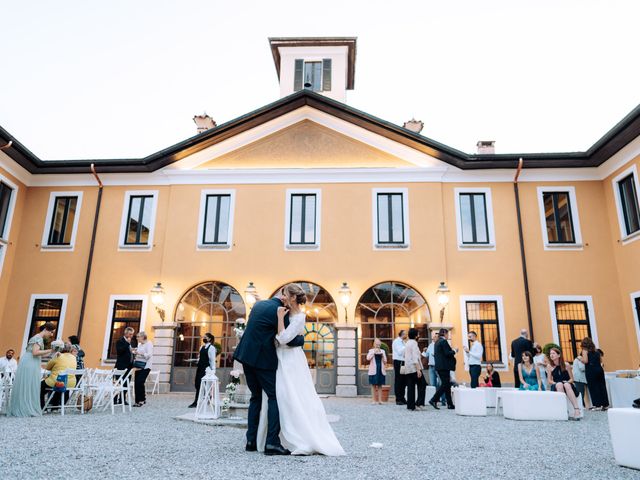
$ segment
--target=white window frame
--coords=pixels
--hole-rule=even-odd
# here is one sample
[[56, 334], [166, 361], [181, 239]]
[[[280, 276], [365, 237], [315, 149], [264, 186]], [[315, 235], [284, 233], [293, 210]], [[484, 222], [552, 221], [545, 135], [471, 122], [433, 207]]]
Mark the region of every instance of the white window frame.
[[[235, 208], [235, 197], [236, 193], [235, 189], [203, 189], [201, 192], [198, 231], [198, 235], [196, 241], [196, 250], [201, 251], [231, 250], [233, 245], [234, 214]], [[229, 232], [227, 244], [209, 245], [202, 244], [203, 232], [204, 234], [206, 202], [207, 195], [230, 195], [229, 220], [228, 232]]]
[[[372, 188], [372, 240], [373, 250], [409, 250], [410, 248], [409, 213], [408, 188]], [[379, 193], [398, 193], [402, 194], [403, 208], [404, 217], [403, 220], [404, 238], [405, 242], [402, 244], [396, 244], [390, 245], [378, 243], [378, 206], [377, 197]]]
[[60, 316], [56, 333], [56, 340], [61, 340], [65, 321], [68, 298], [68, 294], [31, 294], [30, 300], [27, 312], [27, 318], [24, 330], [23, 341], [21, 351], [24, 351], [27, 345], [30, 328], [32, 321], [33, 311], [36, 300], [45, 299], [58, 300], [62, 300]]
[[134, 295], [130, 294], [122, 295], [115, 295], [111, 294], [109, 298], [109, 304], [108, 313], [105, 330], [105, 336], [103, 342], [103, 348], [100, 361], [102, 366], [107, 366], [115, 364], [115, 360], [107, 360], [110, 336], [112, 325], [113, 312], [116, 300], [135, 301], [140, 299], [142, 302], [140, 324], [139, 331], [144, 331], [146, 319], [148, 299], [148, 295]]
[[640, 322], [639, 313], [636, 309], [635, 300], [640, 297], [640, 291], [637, 291], [630, 294], [631, 303], [632, 307], [632, 315], [633, 319], [638, 342], [638, 347], [640, 351]]
[[612, 179], [612, 186], [615, 200], [622, 245], [624, 245], [640, 239], [640, 230], [628, 235], [627, 236], [621, 198], [620, 196], [618, 182], [632, 173], [636, 190], [636, 195], [640, 196], [640, 181], [639, 179], [636, 165], [634, 164], [622, 172]]
[[[537, 191], [539, 214], [541, 225], [541, 231], [544, 249], [548, 251], [559, 250], [563, 250], [574, 251], [583, 250], [583, 244], [576, 196], [575, 191], [575, 187], [571, 186], [538, 186]], [[575, 239], [575, 243], [550, 243], [548, 237], [546, 225], [544, 202], [544, 193], [568, 193], [569, 195], [573, 233]]]
[[0, 173], [0, 182], [4, 183], [12, 189], [12, 194], [9, 203], [6, 221], [6, 225], [5, 236], [0, 238], [0, 277], [2, 274], [4, 261], [9, 244], [11, 226], [18, 192], [18, 186]]
[[[151, 251], [153, 247], [157, 208], [159, 192], [158, 190], [139, 190], [135, 191], [126, 191], [125, 193], [119, 238], [118, 251], [128, 251], [132, 250], [137, 251]], [[128, 223], [128, 218], [130, 199], [134, 196], [152, 196], [152, 200], [151, 219], [149, 227], [149, 231], [148, 244], [142, 245], [130, 245], [125, 243], [125, 235], [127, 231]]]
[[[496, 250], [496, 246], [494, 220], [492, 201], [491, 188], [477, 188], [470, 187], [466, 188], [454, 188], [454, 196], [456, 220], [456, 226], [458, 250]], [[487, 220], [489, 244], [464, 244], [463, 241], [461, 217], [460, 204], [460, 195], [464, 193], [476, 193], [485, 195], [485, 203]]]
[[[502, 360], [502, 364], [494, 364], [495, 371], [509, 371], [509, 353], [507, 349], [506, 332], [506, 325], [504, 312], [503, 299], [503, 295], [462, 295], [459, 297], [460, 303], [460, 309], [462, 321], [462, 347], [468, 346], [468, 322], [466, 306], [466, 302], [496, 302], [497, 306], [498, 324], [500, 339], [500, 349]], [[467, 372], [469, 367], [466, 361], [464, 367]]]
[[[321, 189], [287, 189], [286, 192], [285, 217], [285, 227], [284, 248], [286, 251], [309, 250], [319, 251], [321, 243]], [[290, 235], [290, 229], [291, 221], [290, 217], [291, 213], [291, 199], [294, 194], [314, 194], [316, 197], [315, 233], [315, 243], [303, 245], [289, 243]]]
[[[50, 195], [45, 222], [41, 245], [41, 251], [74, 251], [75, 247], [76, 238], [81, 211], [83, 195], [83, 191], [53, 191]], [[49, 245], [48, 240], [56, 197], [77, 196], [77, 205], [72, 230], [70, 245]]]
[[592, 296], [566, 295], [549, 295], [549, 304], [552, 327], [553, 342], [560, 346], [557, 318], [555, 306], [555, 302], [587, 302], [587, 310], [592, 338], [595, 345], [599, 347], [594, 306]]

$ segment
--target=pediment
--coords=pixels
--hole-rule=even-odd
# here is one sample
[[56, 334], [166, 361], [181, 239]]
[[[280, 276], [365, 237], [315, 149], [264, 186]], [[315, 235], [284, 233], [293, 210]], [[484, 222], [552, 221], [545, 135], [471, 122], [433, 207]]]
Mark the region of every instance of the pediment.
[[195, 169], [277, 169], [312, 168], [415, 168], [415, 164], [308, 119], [304, 119], [241, 147], [198, 165]]

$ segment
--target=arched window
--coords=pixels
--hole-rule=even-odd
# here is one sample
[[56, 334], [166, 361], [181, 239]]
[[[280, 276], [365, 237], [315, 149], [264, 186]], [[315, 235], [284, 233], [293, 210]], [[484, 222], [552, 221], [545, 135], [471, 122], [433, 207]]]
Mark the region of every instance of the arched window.
[[[291, 282], [296, 283], [306, 292], [307, 303], [302, 307], [306, 314], [305, 337], [304, 349], [310, 368], [333, 368], [335, 364], [335, 332], [332, 325], [336, 323], [338, 316], [337, 307], [331, 295], [322, 287], [314, 283], [303, 281]], [[275, 290], [274, 295], [285, 285]]]
[[366, 368], [368, 364], [366, 357], [368, 350], [372, 347], [374, 339], [378, 338], [389, 346], [389, 357], [387, 361], [391, 362], [392, 350], [392, 343], [401, 330], [407, 330], [413, 327], [419, 330], [420, 338], [419, 345], [421, 349], [428, 343], [428, 325], [431, 320], [428, 306], [423, 296], [410, 286], [397, 282], [390, 281], [378, 284], [368, 289], [361, 297], [356, 308], [356, 318], [359, 325], [359, 364], [361, 368]]
[[195, 366], [202, 343], [202, 336], [209, 331], [215, 336], [215, 342], [220, 344], [218, 367], [230, 369], [233, 365], [233, 350], [237, 344], [237, 340], [234, 329], [238, 320], [245, 318], [246, 310], [242, 297], [236, 289], [225, 283], [212, 281], [197, 285], [184, 294], [176, 308], [175, 317], [178, 326], [174, 359], [174, 367], [181, 367]]

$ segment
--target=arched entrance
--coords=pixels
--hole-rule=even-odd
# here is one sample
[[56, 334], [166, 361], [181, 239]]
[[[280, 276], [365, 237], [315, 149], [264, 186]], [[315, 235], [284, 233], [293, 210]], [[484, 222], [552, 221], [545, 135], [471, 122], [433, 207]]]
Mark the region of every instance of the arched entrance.
[[[419, 344], [420, 349], [427, 346], [429, 339], [428, 325], [431, 321], [430, 313], [427, 302], [419, 292], [410, 286], [400, 282], [388, 281], [372, 286], [361, 297], [357, 305], [355, 314], [358, 325], [358, 375], [357, 382], [358, 394], [366, 394], [370, 393], [367, 368], [368, 364], [366, 357], [368, 350], [372, 347], [374, 339], [378, 338], [389, 346], [388, 364], [392, 365], [392, 343], [400, 331], [412, 328], [418, 328], [420, 337]], [[387, 369], [386, 384], [393, 384], [394, 378], [393, 369]]]
[[[335, 326], [338, 316], [336, 304], [327, 290], [316, 284], [304, 281], [293, 282], [301, 286], [307, 295], [307, 303], [303, 306], [306, 314], [305, 337], [304, 349], [310, 369], [316, 385], [317, 393], [335, 393], [336, 385], [336, 339]], [[274, 294], [278, 292], [283, 286], [275, 290]]]
[[216, 281], [209, 281], [194, 286], [185, 293], [177, 305], [174, 317], [177, 324], [171, 380], [171, 391], [195, 391], [194, 382], [197, 363], [203, 335], [208, 332], [213, 333], [218, 350], [217, 363], [217, 372], [221, 385], [227, 385], [233, 365], [233, 351], [237, 343], [234, 328], [239, 320], [245, 318], [246, 314], [245, 304], [239, 292], [228, 284]]

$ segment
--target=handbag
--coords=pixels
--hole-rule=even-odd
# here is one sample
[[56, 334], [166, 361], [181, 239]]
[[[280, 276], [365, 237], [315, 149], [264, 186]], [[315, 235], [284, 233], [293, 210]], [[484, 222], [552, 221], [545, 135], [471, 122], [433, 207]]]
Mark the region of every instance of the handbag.
[[82, 403], [83, 403], [84, 403], [84, 413], [86, 413], [92, 409], [93, 405], [93, 396], [91, 395], [85, 395], [84, 400], [84, 402], [82, 401], [82, 397], [79, 396], [77, 400], [77, 407], [80, 408]]
[[400, 368], [400, 375], [406, 375], [407, 373], [407, 369], [403, 362], [403, 364]]
[[137, 360], [133, 362], [133, 367], [136, 368], [141, 369], [145, 369], [146, 365], [146, 363], [145, 361], [141, 361]]
[[56, 379], [53, 387], [53, 391], [56, 392], [60, 392], [62, 393], [66, 391], [67, 377], [67, 375], [58, 375]]

